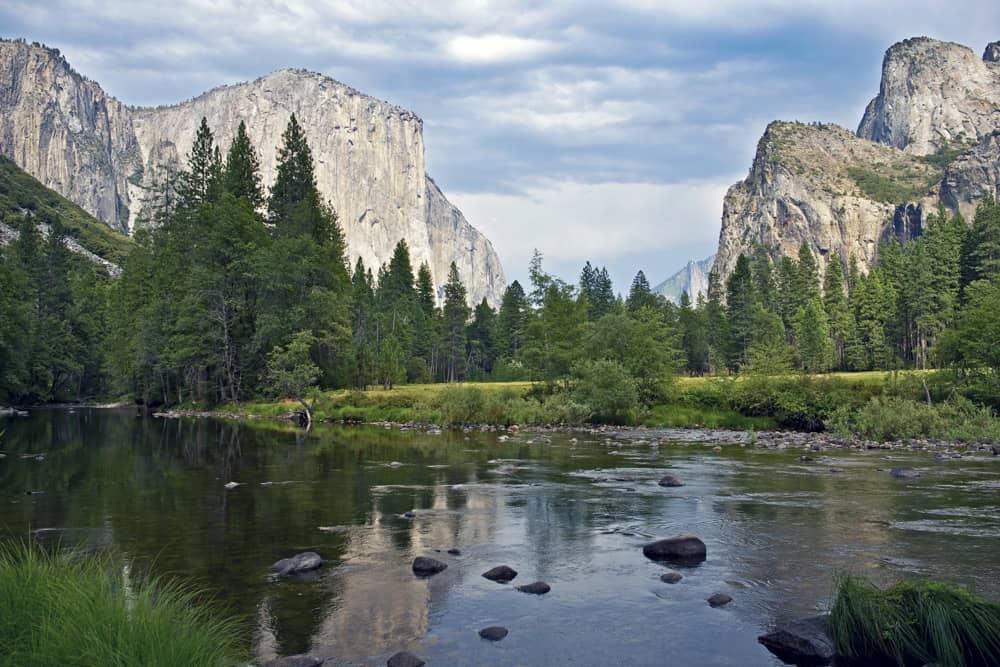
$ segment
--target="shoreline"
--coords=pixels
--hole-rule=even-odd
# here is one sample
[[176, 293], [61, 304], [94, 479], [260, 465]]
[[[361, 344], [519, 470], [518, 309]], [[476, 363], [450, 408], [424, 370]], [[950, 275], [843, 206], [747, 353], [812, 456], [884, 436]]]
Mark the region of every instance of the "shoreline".
[[[584, 434], [631, 441], [636, 444], [670, 445], [671, 441], [703, 445], [753, 447], [779, 450], [794, 449], [817, 452], [824, 449], [863, 450], [900, 450], [933, 452], [947, 459], [960, 458], [965, 454], [982, 453], [1000, 456], [1000, 442], [981, 440], [965, 442], [923, 438], [882, 441], [845, 437], [829, 432], [819, 432], [768, 430], [743, 430], [704, 427], [697, 425], [682, 427], [655, 426], [567, 425], [516, 425], [505, 426], [486, 424], [440, 425], [436, 424], [379, 420], [361, 421], [338, 419], [325, 419], [315, 422], [323, 425], [368, 426], [403, 432], [423, 432], [428, 435], [439, 435], [446, 431], [469, 433], [499, 433], [504, 442], [519, 434], [535, 434], [544, 437], [548, 434]], [[268, 416], [227, 411], [167, 410], [151, 413], [152, 418], [172, 419], [187, 418], [211, 418], [238, 421], [269, 421], [295, 424], [298, 418], [295, 412], [272, 416]]]

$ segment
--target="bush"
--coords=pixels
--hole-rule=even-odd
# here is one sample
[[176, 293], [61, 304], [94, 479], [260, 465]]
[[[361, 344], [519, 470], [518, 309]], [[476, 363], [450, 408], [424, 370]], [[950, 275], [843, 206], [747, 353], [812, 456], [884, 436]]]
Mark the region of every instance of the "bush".
[[570, 398], [574, 402], [589, 409], [590, 421], [597, 423], [628, 424], [635, 421], [635, 415], [639, 401], [636, 381], [622, 365], [617, 362], [608, 360], [580, 362], [574, 366], [573, 373], [575, 379]]
[[1000, 664], [1000, 605], [981, 599], [956, 586], [930, 582], [903, 582], [883, 591], [862, 578], [847, 576], [840, 580], [830, 618], [829, 629], [837, 654], [866, 663], [905, 665], [935, 663], [945, 667], [985, 666]]
[[218, 620], [206, 607], [196, 604], [195, 594], [176, 585], [157, 580], [138, 581], [128, 566], [107, 557], [50, 555], [38, 547], [7, 544], [0, 548], [0, 663], [27, 667], [57, 665], [86, 667], [92, 665], [145, 665], [167, 667], [230, 666], [245, 658], [239, 626], [232, 621]]
[[914, 438], [934, 438], [961, 441], [1000, 438], [1000, 421], [989, 407], [977, 405], [959, 396], [944, 403], [930, 405], [925, 402], [894, 396], [875, 396], [859, 408], [847, 406], [836, 411], [829, 420], [828, 427], [845, 436], [853, 436], [876, 440], [892, 440]]

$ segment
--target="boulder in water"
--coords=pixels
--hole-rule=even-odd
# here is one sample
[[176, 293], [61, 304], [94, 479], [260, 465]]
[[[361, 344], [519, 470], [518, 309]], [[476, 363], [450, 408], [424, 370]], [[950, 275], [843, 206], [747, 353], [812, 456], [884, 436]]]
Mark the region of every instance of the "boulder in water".
[[665, 583], [672, 584], [677, 583], [683, 579], [683, 576], [679, 573], [671, 571], [661, 574], [660, 580]]
[[680, 478], [673, 475], [667, 475], [658, 480], [658, 485], [664, 487], [681, 487], [685, 485], [685, 484]]
[[420, 556], [414, 559], [412, 566], [413, 573], [420, 577], [429, 577], [439, 573], [446, 569], [448, 565], [441, 561], [432, 558]]
[[493, 641], [499, 641], [506, 637], [509, 633], [507, 629], [501, 626], [489, 626], [491, 627], [484, 628], [479, 631], [479, 637]]
[[915, 468], [909, 467], [895, 467], [890, 470], [890, 475], [894, 478], [900, 480], [910, 480], [918, 478], [921, 474]]
[[537, 581], [530, 584], [518, 586], [516, 590], [530, 594], [541, 595], [548, 593], [551, 589], [549, 585], [542, 581]]
[[423, 667], [426, 663], [422, 660], [409, 652], [401, 651], [390, 657], [387, 663], [387, 667]]
[[500, 583], [507, 583], [513, 580], [519, 574], [515, 570], [506, 565], [502, 565], [493, 568], [482, 574], [482, 576], [492, 581]]
[[286, 576], [309, 572], [319, 569], [323, 564], [323, 560], [319, 555], [314, 552], [304, 552], [289, 558], [280, 560], [276, 562], [271, 566], [271, 570], [276, 571], [278, 576]]
[[773, 631], [758, 637], [758, 641], [784, 662], [797, 665], [825, 665], [831, 662], [835, 654], [834, 647], [827, 630], [828, 616], [820, 615], [801, 619], [776, 627]]
[[648, 558], [659, 561], [669, 560], [697, 563], [703, 562], [707, 556], [707, 551], [704, 542], [696, 536], [691, 534], [686, 534], [670, 538], [660, 540], [647, 544], [643, 548], [644, 555]]
[[722, 606], [727, 604], [732, 601], [731, 596], [723, 593], [715, 593], [707, 599], [708, 604], [713, 608]]

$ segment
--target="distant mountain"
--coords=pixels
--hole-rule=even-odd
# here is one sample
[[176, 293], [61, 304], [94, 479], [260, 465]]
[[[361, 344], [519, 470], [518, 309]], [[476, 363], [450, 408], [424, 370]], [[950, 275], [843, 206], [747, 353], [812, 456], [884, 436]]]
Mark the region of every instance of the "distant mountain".
[[653, 288], [654, 293], [661, 294], [674, 303], [679, 303], [682, 293], [686, 291], [693, 302], [696, 301], [698, 294], [706, 294], [708, 286], [708, 275], [715, 260], [714, 254], [702, 260], [690, 260], [686, 266]]
[[104, 268], [111, 276], [120, 274], [120, 265], [132, 245], [132, 241], [127, 237], [115, 231], [58, 193], [46, 187], [7, 158], [0, 156], [0, 245], [16, 237], [16, 227], [26, 214], [32, 214], [44, 233], [48, 233], [48, 220], [59, 219], [66, 231], [66, 246]]

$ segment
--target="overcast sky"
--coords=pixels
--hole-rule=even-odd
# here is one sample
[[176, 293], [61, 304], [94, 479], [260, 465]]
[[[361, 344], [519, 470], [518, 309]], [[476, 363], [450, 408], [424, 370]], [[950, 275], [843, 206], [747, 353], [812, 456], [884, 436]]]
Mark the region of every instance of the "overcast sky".
[[524, 280], [532, 247], [544, 252], [547, 270], [574, 281], [585, 259], [608, 267], [620, 292], [640, 267], [655, 284], [692, 259], [714, 253], [726, 187], [745, 176], [760, 134], [771, 119], [832, 121], [855, 129], [867, 101], [877, 93], [882, 54], [889, 45], [908, 36], [924, 35], [960, 42], [981, 53], [988, 41], [1000, 39], [999, 0], [663, 0], [552, 2], [317, 0], [175, 0], [157, 3], [71, 0], [4, 0], [0, 5], [0, 33], [58, 47], [76, 69], [128, 104], [150, 105], [180, 101], [220, 84], [251, 79], [280, 68], [299, 67], [319, 71], [371, 95], [411, 109], [424, 118], [427, 168], [449, 198], [494, 242], [510, 279]]

